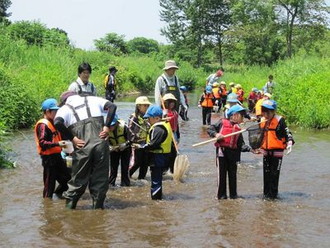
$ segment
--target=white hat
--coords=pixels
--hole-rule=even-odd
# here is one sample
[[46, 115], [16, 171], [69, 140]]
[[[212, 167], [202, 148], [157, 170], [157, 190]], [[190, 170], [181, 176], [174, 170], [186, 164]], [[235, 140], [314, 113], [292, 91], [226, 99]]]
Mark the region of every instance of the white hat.
[[164, 95], [163, 98], [164, 101], [169, 100], [175, 100], [176, 101], [177, 100], [175, 96], [171, 93], [168, 93]]
[[163, 70], [167, 70], [172, 68], [179, 69], [179, 67], [177, 66], [175, 61], [173, 60], [169, 60], [165, 62], [165, 68], [164, 66]]
[[136, 106], [138, 104], [151, 105], [151, 103], [148, 98], [149, 97], [144, 96], [140, 96], [136, 98], [135, 102]]

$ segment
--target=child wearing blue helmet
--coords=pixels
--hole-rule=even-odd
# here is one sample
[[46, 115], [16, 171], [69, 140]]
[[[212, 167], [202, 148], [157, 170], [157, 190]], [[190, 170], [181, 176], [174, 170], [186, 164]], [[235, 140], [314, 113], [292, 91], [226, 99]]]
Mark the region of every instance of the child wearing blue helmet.
[[171, 150], [172, 144], [172, 131], [170, 123], [162, 120], [163, 111], [160, 107], [156, 105], [151, 105], [144, 116], [144, 118], [147, 118], [151, 126], [147, 137], [146, 144], [140, 148], [145, 149], [150, 155], [151, 186], [151, 196], [152, 200], [162, 200], [162, 176], [164, 168], [168, 165], [168, 162]]
[[211, 115], [216, 99], [214, 96], [214, 94], [212, 92], [212, 86], [208, 85], [209, 86], [206, 86], [204, 91], [200, 98], [198, 103], [198, 107], [202, 107], [202, 121], [203, 125], [211, 125]]
[[245, 145], [242, 134], [238, 134], [225, 138], [224, 136], [241, 130], [239, 124], [243, 122], [243, 118], [247, 110], [240, 105], [234, 105], [228, 110], [227, 114], [228, 118], [224, 118], [219, 120], [216, 124], [212, 125], [208, 128], [208, 134], [212, 137], [216, 137], [217, 141], [215, 144], [216, 148], [216, 152], [218, 172], [218, 186], [217, 199], [228, 199], [226, 187], [227, 174], [228, 175], [229, 185], [229, 196], [231, 199], [235, 199], [238, 197], [237, 192], [237, 161], [239, 161], [241, 151], [245, 152], [253, 150], [247, 145]]
[[[287, 155], [292, 151], [292, 147], [294, 143], [292, 134], [287, 126], [283, 117], [276, 114], [277, 105], [275, 101], [271, 100], [264, 100], [261, 105], [261, 109], [263, 117], [261, 120], [260, 126], [264, 131], [264, 136], [261, 148], [263, 151], [263, 165], [264, 197], [269, 199], [273, 199], [277, 198], [278, 192], [278, 187], [280, 171], [281, 168], [284, 151], [287, 148]], [[264, 120], [266, 122], [261, 122]]]

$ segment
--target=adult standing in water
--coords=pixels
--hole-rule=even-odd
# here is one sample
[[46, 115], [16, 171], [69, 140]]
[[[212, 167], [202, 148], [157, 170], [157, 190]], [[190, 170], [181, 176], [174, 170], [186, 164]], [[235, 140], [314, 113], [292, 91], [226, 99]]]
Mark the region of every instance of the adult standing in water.
[[[75, 209], [78, 201], [85, 191], [88, 184], [93, 203], [93, 209], [103, 208], [104, 202], [108, 188], [109, 166], [109, 144], [107, 139], [109, 132], [109, 128], [114, 118], [116, 110], [116, 105], [103, 98], [92, 96], [81, 96], [71, 91], [66, 91], [61, 96], [61, 107], [56, 114], [54, 123], [56, 128], [66, 137], [73, 142], [75, 149], [72, 155], [73, 160], [72, 165], [72, 178], [68, 183], [69, 189], [62, 195], [67, 199], [66, 204], [66, 208]], [[104, 114], [107, 114], [105, 122], [104, 120]]]
[[115, 75], [117, 72], [118, 71], [115, 66], [111, 66], [110, 68], [109, 66], [109, 73], [106, 77], [104, 81], [105, 90], [106, 90], [105, 94], [105, 98], [113, 103], [116, 98], [116, 82]]
[[75, 92], [80, 95], [92, 95], [96, 96], [96, 90], [95, 85], [91, 82], [89, 80], [90, 76], [92, 72], [92, 69], [89, 63], [84, 62], [78, 66], [78, 77], [75, 81], [71, 83], [67, 91], [71, 91]]
[[164, 73], [160, 76], [158, 78], [155, 85], [155, 102], [158, 106], [162, 106], [162, 100], [161, 98], [167, 93], [171, 93], [176, 97], [174, 98], [178, 99], [176, 106], [176, 110], [179, 111], [179, 107], [181, 104], [186, 111], [188, 108], [186, 104], [184, 95], [183, 94], [180, 90], [180, 86], [178, 77], [175, 74], [176, 72], [179, 68], [174, 60], [169, 60], [165, 62]]

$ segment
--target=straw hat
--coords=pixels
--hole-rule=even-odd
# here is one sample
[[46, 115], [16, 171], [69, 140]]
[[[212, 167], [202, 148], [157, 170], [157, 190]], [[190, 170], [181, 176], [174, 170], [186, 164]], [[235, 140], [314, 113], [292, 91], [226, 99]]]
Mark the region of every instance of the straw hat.
[[173, 60], [169, 60], [165, 62], [165, 68], [164, 66], [163, 70], [167, 70], [172, 68], [179, 69], [179, 67], [177, 66], [175, 61]]
[[135, 101], [136, 106], [138, 104], [140, 104], [151, 105], [151, 103], [148, 98], [149, 97], [143, 96], [139, 96], [141, 97], [137, 97]]
[[164, 95], [163, 98], [164, 101], [169, 100], [175, 100], [176, 101], [177, 100], [175, 96], [171, 93], [168, 93]]

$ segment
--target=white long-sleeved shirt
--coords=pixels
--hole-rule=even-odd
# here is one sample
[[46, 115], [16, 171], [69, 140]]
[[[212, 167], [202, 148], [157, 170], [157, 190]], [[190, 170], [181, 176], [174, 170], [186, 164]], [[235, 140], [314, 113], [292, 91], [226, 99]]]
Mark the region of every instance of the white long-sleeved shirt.
[[82, 92], [86, 92], [91, 93], [96, 96], [96, 90], [95, 86], [91, 86], [94, 84], [90, 82], [89, 82], [86, 84], [78, 77], [76, 81], [72, 82], [68, 88], [69, 91], [73, 91], [79, 93], [79, 88], [78, 83], [81, 86]]

